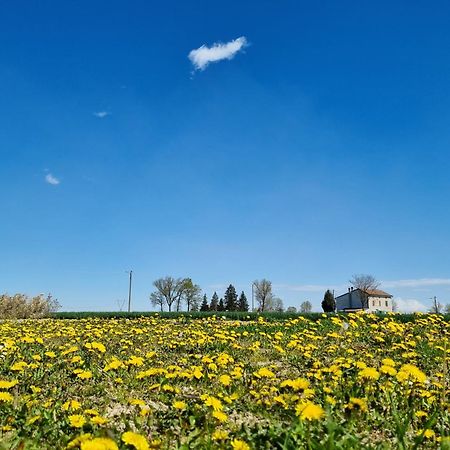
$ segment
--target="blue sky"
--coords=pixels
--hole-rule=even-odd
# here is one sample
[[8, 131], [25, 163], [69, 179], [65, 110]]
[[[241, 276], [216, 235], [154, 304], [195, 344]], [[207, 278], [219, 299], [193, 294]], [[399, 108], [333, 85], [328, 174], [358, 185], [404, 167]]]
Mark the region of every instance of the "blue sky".
[[[3, 215], [0, 224], [0, 292], [53, 293], [67, 310], [112, 310], [127, 296], [127, 270], [134, 270], [134, 310], [148, 310], [152, 281], [163, 275], [190, 276], [210, 296], [215, 289], [220, 295], [230, 282], [249, 293], [252, 280], [266, 277], [287, 306], [296, 306], [308, 298], [318, 310], [326, 287], [343, 292], [352, 273], [371, 273], [384, 282], [381, 287], [395, 295], [404, 309], [424, 309], [435, 294], [442, 303], [450, 303], [450, 209], [447, 205], [450, 192], [450, 55], [449, 2], [382, 1], [376, 2], [231, 1], [225, 3], [168, 1], [52, 1], [14, 1], [0, 5], [0, 204]], [[227, 53], [239, 37], [244, 44], [227, 58], [198, 67], [187, 56], [199, 48]]]

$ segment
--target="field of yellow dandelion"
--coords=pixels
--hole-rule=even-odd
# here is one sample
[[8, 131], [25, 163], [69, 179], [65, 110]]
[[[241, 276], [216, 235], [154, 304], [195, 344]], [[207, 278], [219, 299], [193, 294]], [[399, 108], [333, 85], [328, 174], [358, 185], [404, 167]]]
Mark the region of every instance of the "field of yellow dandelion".
[[350, 315], [343, 318], [324, 316], [315, 321], [300, 317], [293, 319], [235, 321], [212, 317], [202, 319], [145, 317], [138, 319], [101, 319], [4, 321], [0, 323], [0, 449], [156, 449], [337, 449], [450, 448], [450, 422], [448, 365], [450, 325], [437, 315], [419, 315], [412, 321], [402, 324], [396, 316]]

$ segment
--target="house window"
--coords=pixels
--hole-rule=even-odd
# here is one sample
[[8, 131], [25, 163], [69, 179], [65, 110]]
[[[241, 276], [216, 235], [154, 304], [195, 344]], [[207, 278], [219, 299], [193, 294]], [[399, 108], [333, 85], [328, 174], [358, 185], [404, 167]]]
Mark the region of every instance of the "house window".
[[381, 306], [381, 300], [379, 300], [379, 306]]
[[375, 307], [375, 301], [374, 299], [372, 303], [373, 307]]
[[386, 301], [385, 304], [386, 302], [386, 307], [390, 306], [389, 305], [389, 303], [387, 299]]

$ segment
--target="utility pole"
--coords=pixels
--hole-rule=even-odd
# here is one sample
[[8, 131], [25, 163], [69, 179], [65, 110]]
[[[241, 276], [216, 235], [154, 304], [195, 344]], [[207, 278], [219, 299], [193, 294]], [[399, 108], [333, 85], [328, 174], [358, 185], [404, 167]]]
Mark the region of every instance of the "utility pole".
[[131, 310], [131, 303], [132, 285], [132, 276], [133, 272], [131, 269], [129, 272], [129, 287], [128, 304], [128, 311], [130, 314]]
[[255, 282], [252, 282], [252, 312], [254, 312], [254, 290]]

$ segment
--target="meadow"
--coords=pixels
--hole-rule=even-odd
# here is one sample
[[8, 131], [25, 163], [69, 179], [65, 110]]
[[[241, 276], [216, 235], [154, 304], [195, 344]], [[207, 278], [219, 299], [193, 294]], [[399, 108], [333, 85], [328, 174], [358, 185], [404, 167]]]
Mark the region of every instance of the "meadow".
[[246, 316], [238, 320], [216, 316], [137, 317], [132, 319], [117, 317], [102, 318], [88, 317], [69, 320], [60, 318], [0, 322], [0, 449], [7, 449], [180, 449], [389, 449], [450, 448], [449, 374], [448, 367], [450, 324], [440, 315], [416, 315], [406, 322], [397, 315], [380, 316], [357, 313], [343, 317], [316, 315], [313, 320], [301, 316], [289, 317]]

